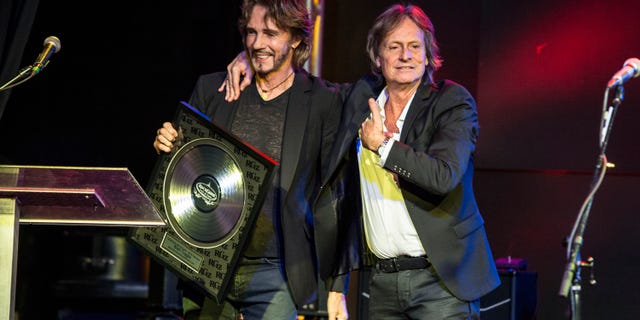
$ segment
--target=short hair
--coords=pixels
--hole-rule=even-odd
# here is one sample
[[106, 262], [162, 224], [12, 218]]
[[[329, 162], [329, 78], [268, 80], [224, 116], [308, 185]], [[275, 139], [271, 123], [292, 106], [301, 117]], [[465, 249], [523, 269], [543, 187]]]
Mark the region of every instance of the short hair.
[[379, 74], [382, 72], [376, 64], [376, 58], [379, 57], [380, 46], [388, 34], [392, 31], [402, 22], [404, 18], [409, 18], [423, 31], [427, 61], [426, 74], [428, 82], [433, 84], [433, 73], [441, 67], [442, 63], [442, 59], [439, 54], [439, 48], [434, 33], [434, 26], [429, 18], [422, 9], [414, 5], [410, 5], [394, 4], [377, 17], [368, 34], [366, 48], [370, 61], [371, 69], [374, 73]]
[[242, 12], [239, 21], [239, 29], [243, 39], [243, 44], [247, 34], [246, 30], [253, 8], [257, 5], [264, 6], [267, 10], [265, 19], [271, 18], [277, 27], [290, 33], [293, 40], [301, 40], [300, 44], [293, 49], [293, 57], [292, 61], [295, 69], [300, 69], [309, 58], [311, 53], [311, 48], [312, 24], [308, 10], [304, 1], [296, 0], [244, 0], [242, 6]]

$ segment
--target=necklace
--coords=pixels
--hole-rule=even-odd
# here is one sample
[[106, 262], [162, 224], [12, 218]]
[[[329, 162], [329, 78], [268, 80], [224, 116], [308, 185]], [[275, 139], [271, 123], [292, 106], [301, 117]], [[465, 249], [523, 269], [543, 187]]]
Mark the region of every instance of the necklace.
[[259, 93], [262, 98], [262, 99], [266, 99], [271, 92], [285, 83], [294, 73], [293, 70], [288, 76], [284, 78], [281, 82], [269, 89], [263, 89], [259, 82], [256, 81], [257, 86], [259, 90]]

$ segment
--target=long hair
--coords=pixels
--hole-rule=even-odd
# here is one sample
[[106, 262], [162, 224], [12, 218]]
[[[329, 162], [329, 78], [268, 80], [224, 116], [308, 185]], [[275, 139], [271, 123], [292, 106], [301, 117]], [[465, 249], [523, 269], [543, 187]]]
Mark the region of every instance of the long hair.
[[243, 38], [246, 39], [246, 28], [250, 18], [254, 6], [260, 5], [268, 9], [265, 19], [271, 18], [279, 29], [286, 30], [291, 34], [293, 40], [301, 40], [300, 44], [293, 49], [293, 61], [294, 68], [298, 69], [302, 68], [304, 64], [310, 57], [311, 47], [312, 23], [305, 2], [298, 0], [244, 0], [242, 7], [242, 13], [239, 20], [239, 30]]
[[371, 69], [375, 74], [380, 74], [381, 70], [376, 64], [376, 59], [380, 53], [380, 47], [386, 36], [398, 26], [404, 18], [409, 18], [423, 31], [426, 54], [428, 64], [426, 67], [426, 76], [429, 83], [433, 83], [433, 73], [442, 66], [442, 59], [439, 54], [439, 48], [434, 33], [434, 27], [431, 21], [421, 8], [414, 5], [408, 5], [394, 4], [377, 17], [368, 34], [366, 48], [370, 61]]

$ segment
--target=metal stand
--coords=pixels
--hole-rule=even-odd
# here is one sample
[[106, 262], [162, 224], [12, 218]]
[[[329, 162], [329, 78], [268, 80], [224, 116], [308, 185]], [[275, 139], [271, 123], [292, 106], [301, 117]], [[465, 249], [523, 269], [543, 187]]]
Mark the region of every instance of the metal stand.
[[30, 65], [20, 70], [19, 74], [17, 75], [9, 81], [1, 86], [0, 87], [0, 92], [7, 90], [25, 82], [31, 78], [36, 74], [32, 71], [33, 67]]
[[0, 292], [0, 296], [6, 297], [0, 300], [0, 319], [13, 319], [13, 313], [15, 302], [15, 287], [16, 279], [17, 253], [18, 231], [18, 224], [19, 208], [16, 203], [16, 199], [0, 198]]
[[14, 319], [15, 307], [15, 286], [17, 269], [18, 238], [19, 224], [76, 225], [109, 226], [164, 226], [164, 222], [156, 208], [126, 168], [41, 167], [37, 166], [10, 166], [0, 165], [0, 319]]
[[581, 208], [573, 227], [571, 234], [568, 238], [567, 251], [567, 262], [559, 292], [559, 296], [568, 297], [571, 292], [570, 301], [571, 305], [571, 320], [579, 320], [581, 317], [580, 311], [581, 307], [580, 299], [581, 289], [581, 268], [586, 267], [591, 269], [590, 285], [596, 283], [593, 273], [594, 259], [590, 257], [585, 261], [581, 260], [580, 250], [583, 243], [583, 237], [595, 193], [601, 184], [608, 167], [613, 167], [613, 164], [608, 163], [606, 157], [605, 153], [617, 108], [624, 99], [624, 88], [619, 84], [616, 91], [616, 97], [612, 100], [612, 105], [607, 108], [609, 87], [606, 89], [603, 107], [603, 111], [600, 130], [600, 151], [590, 191]]

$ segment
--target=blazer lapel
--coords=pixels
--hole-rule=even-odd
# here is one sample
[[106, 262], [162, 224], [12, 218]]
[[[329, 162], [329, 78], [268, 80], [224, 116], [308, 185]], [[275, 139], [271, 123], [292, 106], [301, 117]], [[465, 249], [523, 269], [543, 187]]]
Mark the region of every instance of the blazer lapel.
[[379, 93], [382, 89], [381, 85], [383, 85], [380, 81], [376, 81], [375, 79], [366, 78], [357, 82], [351, 94], [347, 97], [348, 105], [346, 104], [343, 122], [338, 137], [342, 139], [339, 145], [339, 154], [341, 158], [352, 144], [358, 133], [362, 123], [370, 115], [370, 111], [368, 103], [369, 98], [376, 98]]
[[296, 75], [289, 99], [286, 115], [281, 158], [281, 167], [280, 185], [284, 193], [287, 194], [293, 180], [298, 165], [298, 161], [304, 139], [306, 134], [307, 121], [309, 113], [311, 101], [311, 97], [309, 93], [311, 90], [311, 83], [304, 73], [296, 71]]
[[427, 100], [436, 96], [432, 94], [435, 89], [429, 84], [423, 82], [420, 86], [411, 104], [407, 113], [399, 141], [406, 142], [409, 133], [418, 129], [414, 124], [417, 118], [419, 117], [430, 108], [431, 104], [427, 102]]

